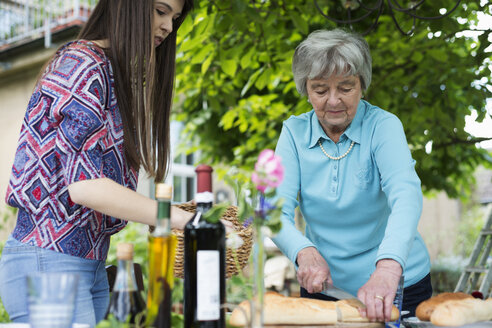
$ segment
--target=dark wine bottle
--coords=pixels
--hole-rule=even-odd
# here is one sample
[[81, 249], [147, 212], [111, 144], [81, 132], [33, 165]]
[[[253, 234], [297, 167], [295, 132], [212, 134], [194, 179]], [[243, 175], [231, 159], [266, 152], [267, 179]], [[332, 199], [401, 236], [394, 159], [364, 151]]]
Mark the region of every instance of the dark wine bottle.
[[225, 229], [221, 222], [213, 223], [206, 221], [202, 216], [213, 207], [212, 178], [212, 167], [205, 165], [199, 165], [196, 169], [197, 177], [196, 212], [192, 219], [186, 224], [184, 231], [184, 328], [209, 327], [225, 327], [225, 310], [223, 306], [225, 302]]
[[111, 313], [120, 323], [129, 323], [130, 327], [134, 327], [138, 324], [139, 325], [145, 321], [145, 311], [146, 305], [138, 289], [134, 272], [133, 259], [133, 244], [129, 243], [119, 243], [117, 246], [117, 251], [116, 255], [118, 260], [117, 272], [109, 307], [106, 315], [106, 319]]
[[171, 233], [170, 218], [172, 191], [172, 187], [166, 184], [158, 183], [155, 189], [155, 197], [158, 203], [158, 211], [155, 229], [151, 234], [149, 238], [149, 276], [147, 304], [147, 319], [146, 326], [157, 328], [171, 328], [171, 322], [172, 290], [174, 282], [174, 261], [177, 239], [175, 235]]

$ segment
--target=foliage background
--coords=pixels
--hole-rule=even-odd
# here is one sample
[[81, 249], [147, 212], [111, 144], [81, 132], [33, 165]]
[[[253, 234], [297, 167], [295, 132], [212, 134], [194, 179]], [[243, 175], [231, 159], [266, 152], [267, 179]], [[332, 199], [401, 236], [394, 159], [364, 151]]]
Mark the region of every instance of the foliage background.
[[[258, 153], [265, 148], [274, 148], [284, 120], [293, 115], [298, 115], [311, 109], [309, 103], [297, 94], [291, 71], [291, 59], [296, 46], [313, 30], [334, 28], [336, 24], [322, 17], [310, 0], [281, 0], [259, 1], [231, 0], [198, 0], [195, 12], [180, 27], [177, 84], [179, 95], [176, 119], [186, 123], [185, 134], [188, 142], [195, 145], [186, 152], [200, 151], [204, 161], [211, 163], [224, 163], [251, 170]], [[395, 114], [401, 119], [425, 191], [444, 190], [451, 197], [466, 196], [474, 182], [472, 172], [479, 164], [490, 165], [491, 157], [486, 151], [475, 146], [480, 139], [465, 132], [465, 116], [477, 111], [477, 121], [482, 121], [486, 114], [486, 99], [492, 97], [491, 76], [491, 53], [485, 51], [490, 45], [490, 31], [475, 33], [476, 38], [466, 37], [462, 32], [474, 29], [477, 22], [477, 10], [491, 14], [492, 3], [483, 1], [464, 0], [449, 18], [432, 21], [417, 21], [416, 32], [411, 37], [403, 36], [397, 31], [386, 9], [381, 16], [378, 28], [366, 36], [373, 55], [373, 82], [364, 96], [369, 102]], [[423, 16], [434, 16], [438, 14], [436, 8], [452, 8], [456, 0], [434, 0], [425, 2], [418, 13]], [[332, 16], [341, 18], [340, 1], [319, 1], [320, 7]], [[356, 31], [365, 31], [372, 21], [366, 20], [353, 26]], [[410, 28], [408, 16], [396, 15], [406, 31]], [[399, 1], [406, 5], [410, 1]]]

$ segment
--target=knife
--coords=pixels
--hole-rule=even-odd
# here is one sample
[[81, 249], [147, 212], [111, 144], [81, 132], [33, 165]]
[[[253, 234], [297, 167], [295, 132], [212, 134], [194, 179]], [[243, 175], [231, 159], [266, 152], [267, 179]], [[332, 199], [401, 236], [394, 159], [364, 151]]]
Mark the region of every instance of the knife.
[[344, 299], [357, 299], [357, 297], [346, 291], [342, 289], [336, 287], [332, 284], [331, 284], [326, 281], [324, 281], [322, 285], [323, 290], [322, 293], [328, 296], [330, 296], [341, 300]]

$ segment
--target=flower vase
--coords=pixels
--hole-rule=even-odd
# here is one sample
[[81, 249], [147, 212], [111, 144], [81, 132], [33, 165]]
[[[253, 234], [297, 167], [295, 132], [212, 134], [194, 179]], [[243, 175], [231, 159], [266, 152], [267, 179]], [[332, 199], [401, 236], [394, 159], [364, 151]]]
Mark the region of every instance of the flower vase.
[[253, 261], [252, 273], [253, 283], [253, 293], [251, 303], [251, 328], [259, 328], [263, 327], [263, 309], [265, 289], [264, 282], [264, 269], [266, 257], [264, 246], [264, 239], [261, 222], [262, 218], [255, 218], [253, 222], [253, 251], [252, 255]]

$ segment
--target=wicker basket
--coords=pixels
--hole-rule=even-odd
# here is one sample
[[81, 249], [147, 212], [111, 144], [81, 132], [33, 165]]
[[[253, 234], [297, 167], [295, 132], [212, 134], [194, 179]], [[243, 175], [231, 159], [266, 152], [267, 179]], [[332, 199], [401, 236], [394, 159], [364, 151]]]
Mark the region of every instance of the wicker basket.
[[[223, 215], [221, 219], [232, 222], [235, 231], [243, 240], [243, 245], [235, 250], [227, 248], [226, 253], [226, 277], [229, 278], [234, 275], [238, 274], [238, 265], [241, 270], [248, 262], [253, 242], [252, 237], [253, 232], [251, 226], [245, 228], [237, 219], [237, 207], [230, 205]], [[184, 278], [184, 264], [183, 258], [184, 248], [184, 230], [172, 229], [173, 233], [177, 236], [178, 241], [176, 251], [174, 269], [174, 275], [179, 278]], [[189, 212], [195, 212], [196, 206], [187, 203], [177, 205], [177, 207]]]

